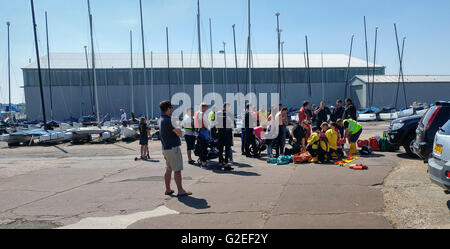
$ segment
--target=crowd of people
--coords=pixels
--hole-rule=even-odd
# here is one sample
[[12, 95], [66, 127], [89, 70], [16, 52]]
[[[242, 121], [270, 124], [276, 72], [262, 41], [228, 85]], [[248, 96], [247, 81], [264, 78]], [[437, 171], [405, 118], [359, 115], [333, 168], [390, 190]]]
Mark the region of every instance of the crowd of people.
[[[267, 149], [267, 157], [278, 157], [282, 155], [290, 155], [309, 152], [313, 158], [309, 161], [314, 163], [343, 158], [344, 154], [343, 146], [348, 141], [350, 148], [348, 154], [356, 154], [356, 143], [362, 132], [362, 125], [357, 122], [357, 113], [351, 99], [346, 99], [344, 107], [342, 100], [337, 100], [336, 107], [331, 110], [327, 105], [325, 101], [321, 101], [318, 108], [306, 101], [303, 104], [298, 113], [298, 119], [292, 119], [293, 127], [289, 130], [288, 108], [281, 105], [270, 107], [267, 111], [263, 105], [259, 111], [250, 103], [246, 103], [241, 132], [241, 151], [243, 156], [255, 158], [261, 157], [261, 152]], [[183, 163], [180, 138], [184, 136], [187, 147], [188, 164], [195, 165], [194, 155], [198, 157], [198, 166], [206, 167], [209, 160], [218, 158], [220, 168], [226, 171], [234, 170], [229, 163], [233, 163], [233, 130], [236, 126], [235, 118], [230, 110], [230, 103], [224, 103], [220, 111], [215, 107], [208, 113], [209, 104], [201, 103], [197, 112], [192, 108], [187, 109], [181, 123], [181, 127], [174, 126], [172, 117], [173, 107], [169, 100], [160, 103], [161, 115], [159, 127], [163, 153], [167, 167], [165, 177], [167, 195], [171, 195], [175, 192], [170, 188], [171, 175], [173, 171], [179, 197], [193, 194], [184, 190], [182, 186], [181, 172], [183, 168]], [[145, 117], [141, 118], [139, 127], [141, 150], [141, 158], [148, 158], [148, 138], [150, 134]], [[217, 150], [216, 156], [211, 156], [211, 149]], [[121, 109], [122, 119], [124, 113]], [[291, 146], [286, 148], [287, 143]]]

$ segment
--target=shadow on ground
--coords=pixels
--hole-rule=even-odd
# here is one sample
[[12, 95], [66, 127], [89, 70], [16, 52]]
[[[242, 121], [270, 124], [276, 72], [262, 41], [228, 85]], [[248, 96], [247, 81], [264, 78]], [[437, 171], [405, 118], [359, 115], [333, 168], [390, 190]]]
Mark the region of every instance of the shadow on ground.
[[369, 155], [359, 155], [360, 158], [375, 158], [386, 157], [386, 156], [382, 154], [377, 154], [373, 153]]
[[187, 206], [197, 209], [206, 209], [210, 208], [209, 204], [208, 203], [205, 199], [202, 199], [196, 198], [192, 196], [186, 196], [184, 197], [178, 197], [178, 200]]
[[417, 161], [421, 159], [417, 157], [413, 158], [406, 153], [399, 153], [398, 155], [397, 153], [397, 157], [404, 159], [413, 160], [417, 160]]
[[219, 174], [228, 174], [242, 176], [260, 176], [260, 174], [254, 172], [238, 171], [234, 170], [228, 171], [224, 171], [220, 169], [212, 169], [213, 172]]

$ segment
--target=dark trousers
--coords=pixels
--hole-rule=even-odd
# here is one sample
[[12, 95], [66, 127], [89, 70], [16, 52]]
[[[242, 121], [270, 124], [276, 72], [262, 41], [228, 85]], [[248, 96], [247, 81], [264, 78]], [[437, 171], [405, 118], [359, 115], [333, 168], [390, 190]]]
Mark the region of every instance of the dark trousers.
[[330, 148], [328, 154], [328, 159], [329, 159], [333, 158], [331, 157], [332, 153], [334, 153], [338, 156], [338, 160], [339, 159], [343, 158], [344, 154], [342, 150], [342, 149], [339, 148], [336, 150]]
[[294, 155], [301, 152], [301, 144], [300, 144], [293, 142], [291, 143], [292, 147], [293, 148], [286, 148], [285, 151], [285, 155]]
[[283, 126], [279, 126], [278, 133], [277, 137], [273, 140], [273, 142], [276, 152], [276, 157], [277, 157], [281, 154], [285, 152], [283, 150], [282, 152], [283, 146], [282, 147], [283, 138], [283, 134], [284, 130]]
[[199, 157], [201, 162], [207, 162], [208, 158], [208, 141], [203, 138], [202, 138], [199, 136], [197, 143], [198, 143], [199, 149]]
[[241, 129], [241, 151], [243, 155], [245, 152], [245, 129]]
[[315, 157], [317, 156], [319, 161], [324, 161], [325, 159], [325, 153], [326, 155], [325, 151], [324, 151], [320, 148], [316, 149], [312, 149], [312, 146], [308, 146], [307, 151], [312, 155], [310, 156]]
[[[247, 156], [251, 156], [251, 153], [254, 155], [256, 154], [256, 140], [253, 129], [246, 129], [245, 132], [245, 155]], [[250, 146], [252, 149], [252, 153], [251, 151], [250, 153]]]
[[219, 146], [218, 150], [219, 154], [219, 163], [223, 163], [228, 164], [229, 160], [229, 153], [231, 149], [232, 141], [233, 137], [232, 136], [232, 130], [230, 129], [219, 129], [219, 142], [218, 146]]

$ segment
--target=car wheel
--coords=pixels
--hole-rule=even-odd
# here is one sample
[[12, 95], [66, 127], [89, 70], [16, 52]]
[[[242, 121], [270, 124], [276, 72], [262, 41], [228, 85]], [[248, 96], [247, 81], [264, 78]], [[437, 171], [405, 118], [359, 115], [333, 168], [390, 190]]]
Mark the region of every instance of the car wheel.
[[415, 139], [415, 135], [414, 134], [410, 134], [405, 140], [402, 146], [403, 146], [405, 150], [408, 155], [409, 156], [413, 158], [418, 158], [418, 157], [413, 151], [413, 144]]

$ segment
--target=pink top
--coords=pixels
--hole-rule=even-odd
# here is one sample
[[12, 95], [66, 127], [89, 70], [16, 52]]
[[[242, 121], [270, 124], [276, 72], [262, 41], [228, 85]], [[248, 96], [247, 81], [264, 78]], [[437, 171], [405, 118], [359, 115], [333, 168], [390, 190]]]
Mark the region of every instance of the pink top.
[[262, 136], [263, 127], [261, 126], [257, 126], [259, 127], [255, 127], [254, 130], [255, 135], [259, 138], [263, 137]]

